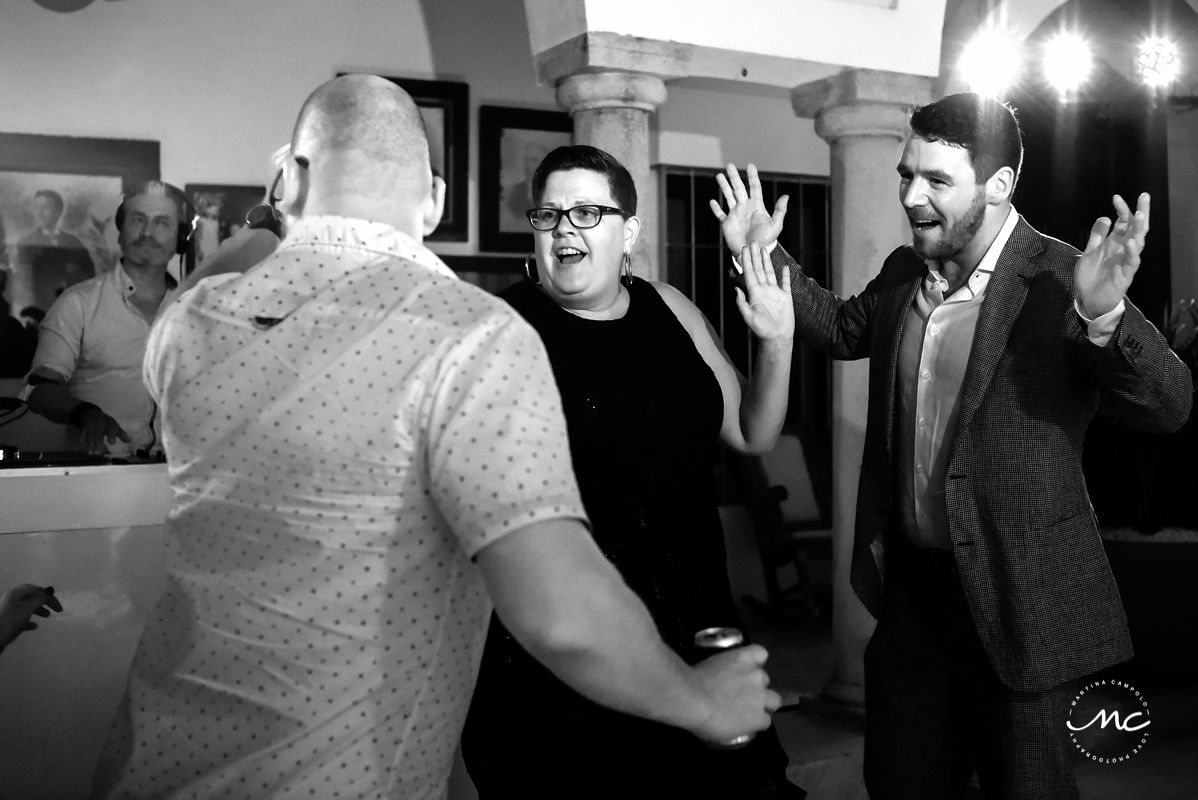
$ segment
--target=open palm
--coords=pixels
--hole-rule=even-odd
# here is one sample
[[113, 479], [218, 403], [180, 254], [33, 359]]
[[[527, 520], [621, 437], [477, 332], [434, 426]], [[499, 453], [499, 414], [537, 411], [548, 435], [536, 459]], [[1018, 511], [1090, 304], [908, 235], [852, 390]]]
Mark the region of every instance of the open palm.
[[783, 270], [780, 282], [776, 277], [764, 248], [760, 246], [746, 247], [742, 249], [740, 262], [743, 269], [746, 289], [743, 293], [738, 287], [736, 294], [737, 307], [750, 330], [762, 340], [781, 340], [793, 338], [795, 326], [789, 271]]
[[748, 187], [747, 191], [735, 166], [729, 163], [725, 174], [718, 174], [716, 180], [728, 210], [724, 211], [717, 200], [710, 200], [709, 204], [716, 218], [720, 223], [725, 240], [733, 254], [739, 253], [746, 245], [768, 246], [776, 241], [781, 232], [789, 198], [785, 194], [777, 200], [772, 216], [765, 208], [761, 183], [756, 167], [752, 164], [747, 165]]
[[1125, 201], [1116, 194], [1113, 199], [1116, 215], [1115, 223], [1104, 217], [1095, 221], [1085, 248], [1075, 267], [1074, 280], [1075, 297], [1088, 318], [1094, 319], [1114, 309], [1127, 293], [1137, 271], [1149, 226], [1150, 196], [1143, 192], [1138, 198], [1136, 211], [1133, 215]]

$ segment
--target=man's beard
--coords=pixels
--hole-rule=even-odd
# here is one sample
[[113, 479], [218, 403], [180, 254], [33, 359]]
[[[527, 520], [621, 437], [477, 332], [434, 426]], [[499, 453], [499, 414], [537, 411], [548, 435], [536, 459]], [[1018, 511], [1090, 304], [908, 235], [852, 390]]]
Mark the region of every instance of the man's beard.
[[974, 197], [969, 207], [963, 216], [954, 221], [950, 227], [946, 228], [941, 224], [942, 235], [936, 240], [921, 244], [918, 237], [913, 237], [913, 249], [920, 258], [940, 261], [952, 258], [966, 248], [976, 235], [984, 220], [985, 206], [985, 186], [978, 186]]

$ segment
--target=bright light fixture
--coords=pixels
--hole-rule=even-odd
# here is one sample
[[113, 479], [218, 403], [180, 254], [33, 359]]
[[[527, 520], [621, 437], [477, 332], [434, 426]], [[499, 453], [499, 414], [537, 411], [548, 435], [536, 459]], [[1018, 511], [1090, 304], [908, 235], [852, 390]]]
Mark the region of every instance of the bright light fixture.
[[1063, 97], [1081, 87], [1089, 76], [1093, 68], [1093, 57], [1088, 42], [1078, 34], [1071, 32], [1061, 32], [1044, 44], [1043, 67], [1044, 75], [1049, 84]]
[[1000, 28], [988, 28], [978, 32], [965, 47], [958, 63], [958, 71], [971, 91], [1000, 98], [1018, 79], [1022, 58], [1019, 44], [1010, 33]]
[[1159, 88], [1166, 86], [1177, 78], [1180, 68], [1180, 60], [1177, 47], [1174, 42], [1158, 37], [1149, 37], [1141, 43], [1136, 61], [1136, 68], [1143, 81], [1150, 87]]

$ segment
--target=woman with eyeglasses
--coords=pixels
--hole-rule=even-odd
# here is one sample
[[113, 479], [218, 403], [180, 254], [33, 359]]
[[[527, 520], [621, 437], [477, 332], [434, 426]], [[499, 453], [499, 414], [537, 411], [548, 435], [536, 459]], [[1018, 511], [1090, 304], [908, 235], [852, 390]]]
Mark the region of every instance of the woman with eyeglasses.
[[[763, 251], [742, 253], [745, 291], [737, 290], [737, 307], [760, 342], [753, 380], [741, 377], [700, 311], [674, 287], [633, 277], [629, 258], [640, 230], [634, 184], [627, 170], [607, 152], [578, 145], [556, 148], [539, 164], [532, 181], [534, 207], [528, 213], [536, 247], [525, 263], [528, 279], [501, 294], [538, 331], [547, 349], [563, 401], [574, 469], [597, 543], [648, 607], [663, 637], [683, 659], [694, 661], [693, 634], [709, 626], [738, 626], [726, 568], [726, 556], [713, 479], [721, 443], [741, 452], [759, 452], [773, 447], [786, 412], [794, 320], [788, 274], [776, 280]], [[568, 688], [524, 651], [493, 616], [477, 686], [462, 741], [464, 762], [481, 798], [678, 798], [803, 797], [803, 791], [785, 781], [786, 757], [772, 728], [742, 749], [718, 749], [678, 729], [604, 709]]]

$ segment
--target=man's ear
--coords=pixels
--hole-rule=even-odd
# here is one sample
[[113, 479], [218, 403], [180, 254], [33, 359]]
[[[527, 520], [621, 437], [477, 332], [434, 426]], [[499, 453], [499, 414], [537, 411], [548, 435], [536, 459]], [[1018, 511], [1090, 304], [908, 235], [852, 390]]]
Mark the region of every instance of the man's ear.
[[310, 185], [308, 170], [298, 164], [294, 157], [289, 157], [282, 163], [283, 175], [282, 181], [283, 187], [283, 195], [278, 207], [279, 212], [288, 217], [299, 217], [303, 215], [303, 211]]
[[430, 192], [424, 203], [422, 218], [424, 236], [431, 235], [442, 219], [446, 194], [446, 184], [443, 178], [434, 174], [431, 181]]
[[1014, 189], [1015, 181], [1014, 170], [1008, 166], [1002, 166], [990, 177], [986, 185], [986, 201], [991, 204], [998, 204], [1004, 201], [1010, 201]]

